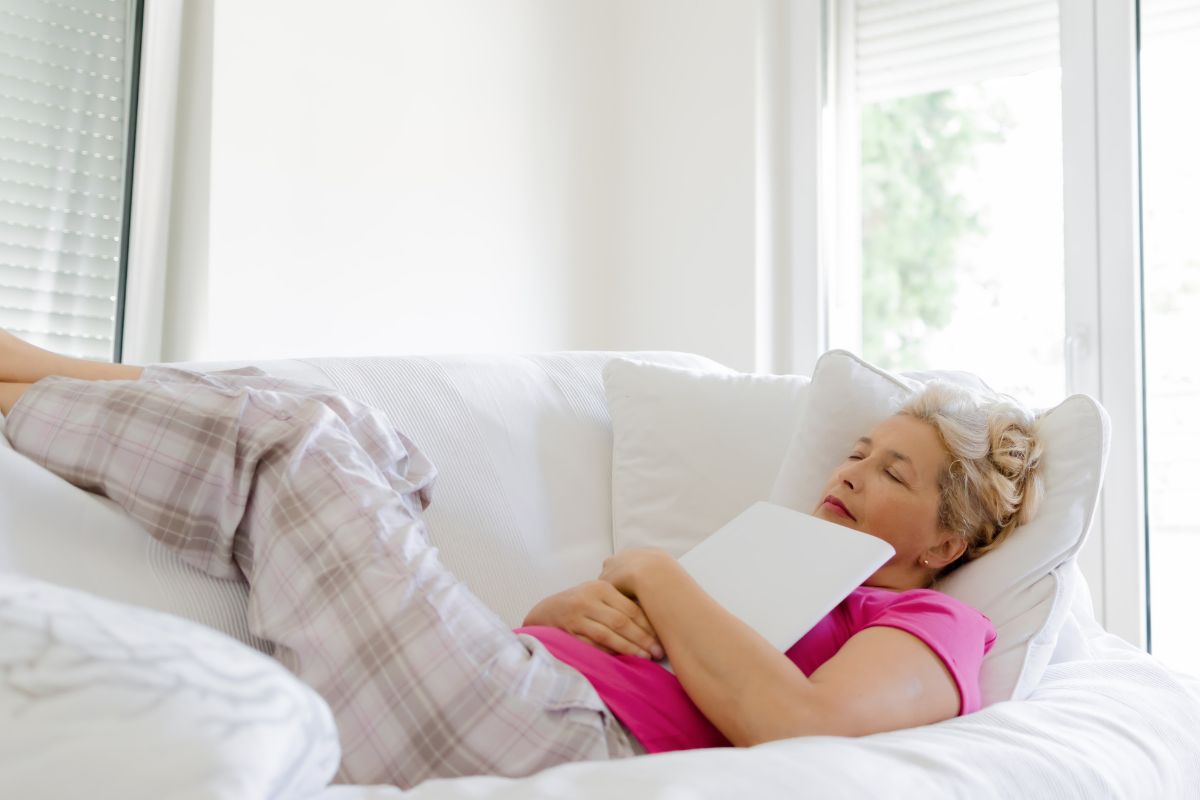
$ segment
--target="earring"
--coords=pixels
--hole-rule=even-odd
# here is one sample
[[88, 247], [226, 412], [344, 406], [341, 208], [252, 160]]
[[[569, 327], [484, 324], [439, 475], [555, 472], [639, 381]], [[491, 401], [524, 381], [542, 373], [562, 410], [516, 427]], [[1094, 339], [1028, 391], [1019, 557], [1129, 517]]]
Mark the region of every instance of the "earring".
[[923, 559], [922, 564], [927, 567], [929, 566], [929, 562], [928, 559]]

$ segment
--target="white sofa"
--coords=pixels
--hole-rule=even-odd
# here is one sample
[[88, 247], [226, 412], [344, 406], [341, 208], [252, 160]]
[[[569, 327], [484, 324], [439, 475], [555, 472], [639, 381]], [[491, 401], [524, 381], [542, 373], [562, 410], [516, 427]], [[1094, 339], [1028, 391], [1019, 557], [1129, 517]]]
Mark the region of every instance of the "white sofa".
[[[775, 742], [747, 750], [727, 749], [671, 753], [615, 762], [570, 764], [519, 780], [479, 777], [431, 781], [404, 793], [393, 787], [318, 786], [332, 774], [329, 749], [300, 732], [329, 725], [310, 698], [293, 702], [289, 716], [247, 747], [259, 747], [282, 728], [286, 743], [274, 745], [275, 760], [219, 752], [205, 769], [278, 771], [239, 782], [232, 775], [195, 778], [185, 792], [162, 780], [163, 763], [134, 759], [78, 765], [75, 778], [103, 788], [89, 772], [121, 771], [120, 789], [92, 788], [91, 797], [318, 797], [322, 800], [381, 798], [634, 797], [1005, 797], [1155, 798], [1200, 797], [1200, 680], [1176, 672], [1100, 628], [1094, 621], [1087, 586], [1071, 563], [1073, 597], [1051, 664], [1030, 696], [932, 726], [859, 738], [814, 737]], [[514, 627], [540, 597], [594, 576], [613, 547], [611, 475], [612, 432], [600, 372], [615, 353], [562, 353], [531, 356], [500, 355], [291, 360], [257, 363], [273, 374], [333, 387], [380, 408], [431, 457], [440, 471], [427, 521], [445, 562]], [[255, 645], [244, 629], [244, 587], [216, 582], [185, 568], [146, 536], [120, 526], [111, 507], [76, 490], [56, 486], [10, 452], [0, 462], [0, 571], [85, 590], [71, 602], [84, 605], [95, 595], [188, 617]], [[55, 757], [32, 764], [15, 756], [22, 705], [0, 696], [0, 796], [55, 796], [29, 787], [69, 786], [68, 778], [50, 775]], [[683, 353], [640, 353], [637, 357], [664, 364], [707, 369], [713, 362]], [[137, 734], [152, 751], [156, 733], [142, 726]], [[87, 738], [75, 741], [72, 758], [89, 753]], [[74, 724], [65, 711], [44, 724]], [[42, 751], [58, 745], [51, 726]], [[80, 494], [49, 502], [50, 491]], [[12, 676], [11, 664], [0, 663], [0, 675]], [[116, 752], [111, 741], [96, 751]]]

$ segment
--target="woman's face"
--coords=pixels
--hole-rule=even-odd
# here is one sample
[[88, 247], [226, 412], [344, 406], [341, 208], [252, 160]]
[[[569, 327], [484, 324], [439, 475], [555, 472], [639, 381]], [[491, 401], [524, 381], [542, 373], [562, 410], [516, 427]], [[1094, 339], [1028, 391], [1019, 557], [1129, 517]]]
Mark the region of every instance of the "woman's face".
[[938, 511], [940, 503], [939, 478], [948, 465], [948, 456], [931, 424], [905, 415], [894, 415], [883, 422], [856, 443], [830, 477], [814, 515], [884, 539], [895, 548], [896, 554], [864, 583], [899, 590], [924, 585], [929, 572], [920, 562], [927, 557], [934, 566], [941, 566], [930, 550], [948, 537], [938, 526]]

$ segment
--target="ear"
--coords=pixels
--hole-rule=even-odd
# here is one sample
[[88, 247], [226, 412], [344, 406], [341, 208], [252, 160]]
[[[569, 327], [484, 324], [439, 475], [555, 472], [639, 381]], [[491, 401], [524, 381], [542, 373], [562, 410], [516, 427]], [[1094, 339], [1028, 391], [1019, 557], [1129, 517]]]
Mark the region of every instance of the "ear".
[[958, 533], [949, 531], [940, 531], [940, 541], [934, 546], [928, 549], [925, 556], [929, 561], [929, 567], [938, 569], [954, 562], [966, 551], [967, 547], [966, 539]]

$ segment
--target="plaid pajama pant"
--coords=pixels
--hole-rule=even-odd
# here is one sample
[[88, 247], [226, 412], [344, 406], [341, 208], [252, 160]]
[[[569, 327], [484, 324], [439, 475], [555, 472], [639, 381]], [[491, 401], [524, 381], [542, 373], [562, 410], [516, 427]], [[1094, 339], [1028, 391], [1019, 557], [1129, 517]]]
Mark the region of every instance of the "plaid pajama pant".
[[208, 374], [153, 366], [138, 381], [86, 381], [50, 377], [30, 386], [8, 416], [6, 431], [14, 448], [81, 488], [108, 496], [189, 563], [214, 576], [248, 580], [250, 632], [273, 643], [275, 657], [325, 698], [334, 712], [343, 752], [336, 781], [365, 784], [387, 783], [407, 788], [429, 778], [485, 774], [519, 777], [565, 762], [626, 757], [640, 751], [582, 674], [554, 658], [535, 638], [516, 634], [441, 564], [421, 521], [435, 474], [432, 464], [380, 412], [321, 388], [268, 377], [255, 368]]

